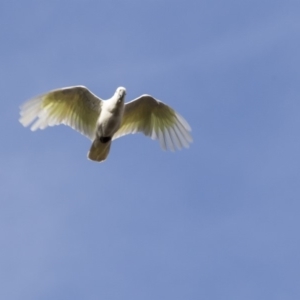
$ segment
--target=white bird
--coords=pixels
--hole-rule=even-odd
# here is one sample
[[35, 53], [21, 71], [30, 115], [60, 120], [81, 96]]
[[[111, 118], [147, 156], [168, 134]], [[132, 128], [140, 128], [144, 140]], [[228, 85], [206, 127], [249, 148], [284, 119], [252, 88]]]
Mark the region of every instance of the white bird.
[[118, 87], [112, 98], [105, 101], [96, 96], [84, 86], [72, 86], [51, 91], [26, 102], [20, 109], [20, 121], [22, 125], [26, 127], [32, 123], [31, 130], [43, 129], [49, 126], [64, 124], [69, 126], [91, 139], [93, 142], [88, 154], [89, 159], [100, 162], [105, 160], [108, 156], [112, 140], [127, 134], [141, 132], [153, 139], [158, 139], [162, 148], [171, 150], [180, 149], [184, 147], [188, 148], [192, 140], [190, 133], [191, 129], [187, 121], [170, 107], [162, 102], [149, 95], [143, 95], [125, 104], [124, 103], [126, 92], [125, 87]]

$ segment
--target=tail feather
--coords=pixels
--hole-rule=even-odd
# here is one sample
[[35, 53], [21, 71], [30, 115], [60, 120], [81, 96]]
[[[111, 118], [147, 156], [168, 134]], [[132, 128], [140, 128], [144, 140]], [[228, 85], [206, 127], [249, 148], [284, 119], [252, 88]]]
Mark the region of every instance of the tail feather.
[[101, 142], [99, 139], [95, 139], [88, 153], [88, 158], [91, 160], [99, 162], [104, 161], [107, 157], [109, 153], [111, 144], [111, 140], [105, 143]]

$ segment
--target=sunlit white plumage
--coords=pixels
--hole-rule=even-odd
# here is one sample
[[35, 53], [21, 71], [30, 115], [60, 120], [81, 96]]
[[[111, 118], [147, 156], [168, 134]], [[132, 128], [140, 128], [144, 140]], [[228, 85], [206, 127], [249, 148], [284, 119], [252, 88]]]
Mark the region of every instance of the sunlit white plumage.
[[105, 160], [109, 152], [112, 140], [127, 134], [141, 132], [153, 139], [158, 139], [162, 148], [166, 150], [168, 149], [173, 151], [185, 147], [187, 148], [192, 141], [190, 133], [191, 129], [187, 121], [170, 107], [162, 102], [149, 95], [143, 95], [125, 104], [124, 103], [126, 93], [126, 89], [122, 87], [118, 88], [112, 98], [105, 101], [101, 99], [92, 93], [84, 86], [74, 86], [51, 91], [35, 98], [25, 103], [21, 108], [20, 115], [20, 122], [25, 126], [32, 124], [31, 130], [43, 129], [49, 126], [64, 124], [69, 126], [91, 139], [93, 142], [90, 150], [87, 156], [92, 160], [97, 161], [101, 161]]

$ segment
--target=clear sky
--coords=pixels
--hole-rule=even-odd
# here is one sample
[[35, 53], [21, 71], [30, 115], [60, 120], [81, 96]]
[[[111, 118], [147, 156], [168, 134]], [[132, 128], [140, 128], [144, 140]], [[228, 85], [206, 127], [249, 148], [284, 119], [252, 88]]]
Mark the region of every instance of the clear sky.
[[[80, 300], [147, 300], [160, 299], [181, 300], [300, 299], [300, 70], [300, 1], [268, 0], [127, 1], [26, 0], [22, 1], [1, 1], [0, 6], [0, 80], [1, 96], [0, 129], [1, 142], [0, 151], [0, 298], [7, 300]], [[127, 101], [146, 93], [166, 102], [186, 118], [191, 125], [194, 142], [189, 149], [173, 153], [162, 151], [158, 143], [140, 134], [127, 136], [114, 141], [108, 160], [100, 164], [87, 160], [86, 155], [91, 143], [85, 137], [65, 126], [60, 126], [33, 133], [18, 122], [20, 105], [28, 99], [52, 89], [78, 84], [87, 86], [90, 90], [104, 99], [110, 98], [118, 86], [127, 87]]]

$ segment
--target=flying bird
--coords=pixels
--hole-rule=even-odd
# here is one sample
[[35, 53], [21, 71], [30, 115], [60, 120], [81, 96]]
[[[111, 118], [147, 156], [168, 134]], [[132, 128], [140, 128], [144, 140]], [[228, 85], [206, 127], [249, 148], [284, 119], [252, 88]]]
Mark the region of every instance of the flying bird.
[[36, 97], [22, 105], [20, 109], [20, 122], [25, 127], [32, 124], [31, 129], [33, 131], [51, 126], [62, 124], [67, 125], [78, 131], [82, 134], [91, 139], [92, 143], [91, 147], [88, 153], [88, 158], [94, 161], [100, 162], [105, 160], [109, 153], [112, 141], [124, 135], [141, 132], [153, 139], [157, 139], [164, 150], [168, 149], [173, 151], [184, 147], [188, 148], [192, 140], [190, 133], [191, 129], [187, 121], [169, 106], [149, 95], [143, 95], [125, 104], [126, 89], [119, 86], [113, 96], [107, 100], [103, 100], [95, 95], [90, 90], [83, 86], [73, 86], [54, 90]]

